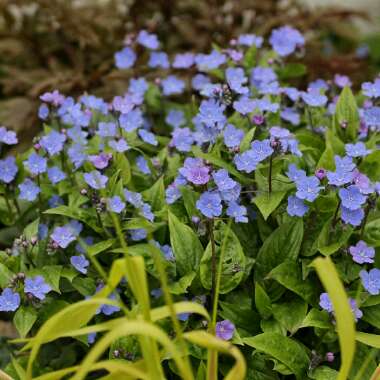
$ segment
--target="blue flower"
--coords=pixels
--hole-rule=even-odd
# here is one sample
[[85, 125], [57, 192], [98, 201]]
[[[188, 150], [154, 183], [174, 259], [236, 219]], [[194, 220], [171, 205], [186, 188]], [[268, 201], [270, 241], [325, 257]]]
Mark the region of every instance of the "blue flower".
[[321, 307], [323, 309], [330, 313], [334, 312], [333, 311], [333, 306], [329, 296], [328, 293], [322, 293], [320, 296], [320, 300], [319, 304]]
[[17, 310], [20, 305], [20, 295], [16, 292], [9, 288], [5, 288], [0, 296], [0, 311], [3, 312], [8, 312]]
[[328, 98], [324, 95], [319, 92], [319, 90], [308, 89], [308, 91], [307, 92], [303, 92], [302, 91], [301, 96], [304, 102], [308, 105], [312, 107], [321, 107], [325, 106], [328, 100]]
[[226, 210], [227, 215], [233, 218], [234, 218], [235, 222], [238, 223], [248, 223], [247, 210], [245, 206], [239, 205], [237, 202], [233, 201], [228, 204], [227, 212]]
[[345, 146], [346, 154], [351, 157], [363, 157], [371, 153], [371, 150], [367, 149], [364, 143], [362, 142], [358, 142], [354, 144], [346, 144]]
[[168, 69], [170, 66], [168, 55], [164, 52], [156, 52], [154, 51], [150, 53], [150, 57], [148, 62], [148, 66], [151, 68], [157, 68]]
[[170, 184], [165, 191], [166, 201], [168, 204], [172, 204], [176, 202], [177, 200], [181, 198], [182, 195], [180, 189], [174, 184]]
[[236, 184], [236, 182], [229, 177], [229, 172], [225, 169], [220, 169], [212, 174], [215, 183], [218, 188], [219, 192], [220, 191], [230, 190], [234, 188]]
[[64, 205], [64, 203], [63, 199], [59, 196], [55, 194], [48, 200], [48, 204], [50, 208], [54, 208], [58, 207], [62, 205]]
[[22, 199], [30, 201], [34, 201], [37, 197], [41, 190], [40, 189], [33, 181], [27, 178], [28, 179], [25, 179], [23, 183], [19, 184], [18, 187], [20, 191], [19, 198]]
[[82, 145], [78, 144], [75, 144], [69, 148], [68, 151], [68, 155], [75, 168], [76, 169], [77, 169], [82, 166], [82, 165], [86, 160], [86, 154], [84, 153], [84, 149]]
[[306, 172], [304, 170], [298, 169], [297, 168], [294, 164], [290, 164], [288, 168], [287, 176], [293, 181], [296, 182], [302, 179], [307, 178]]
[[163, 95], [168, 96], [176, 94], [180, 94], [184, 91], [185, 87], [185, 82], [179, 79], [174, 75], [169, 75], [169, 76], [161, 81], [162, 88], [163, 90]]
[[151, 206], [149, 204], [145, 203], [143, 203], [140, 209], [140, 213], [147, 219], [151, 222], [155, 221], [154, 220], [154, 215], [151, 210]]
[[0, 181], [1, 181], [8, 184], [9, 183], [13, 181], [18, 171], [18, 166], [17, 168], [15, 157], [13, 156], [9, 156], [4, 159], [0, 161]]
[[176, 56], [174, 58], [173, 65], [172, 63], [173, 68], [180, 69], [185, 69], [189, 68], [193, 65], [195, 61], [195, 57], [193, 53], [184, 53], [180, 54], [176, 54]]
[[334, 172], [327, 172], [328, 183], [331, 185], [340, 186], [344, 185], [352, 181], [353, 179], [353, 174], [354, 173], [345, 171], [341, 169]]
[[224, 114], [225, 106], [217, 101], [213, 99], [203, 100], [199, 108], [199, 112], [197, 116], [197, 120], [203, 124], [209, 127], [213, 127], [219, 124], [224, 124], [226, 120], [226, 116]]
[[265, 139], [267, 140], [261, 140], [263, 141], [256, 140], [251, 143], [251, 148], [254, 159], [256, 162], [260, 162], [264, 160], [268, 157], [271, 156], [274, 151], [272, 147], [269, 139]]
[[243, 139], [244, 135], [244, 131], [240, 129], [235, 128], [232, 124], [227, 124], [223, 134], [224, 144], [229, 148], [234, 148], [238, 147]]
[[239, 67], [237, 68], [230, 67], [225, 70], [226, 81], [231, 90], [239, 94], [244, 94], [248, 93], [248, 87], [245, 86], [248, 81], [246, 77], [243, 69]]
[[126, 189], [124, 189], [124, 196], [127, 202], [131, 204], [135, 207], [137, 208], [141, 207], [143, 203], [141, 194], [140, 193], [132, 192]]
[[138, 132], [139, 135], [143, 141], [151, 145], [156, 146], [158, 145], [158, 141], [156, 140], [156, 136], [151, 132], [148, 131], [144, 129], [139, 129]]
[[86, 274], [87, 272], [87, 267], [89, 266], [89, 262], [82, 253], [81, 255], [73, 256], [70, 258], [70, 262], [73, 267], [78, 271], [83, 274]]
[[174, 128], [176, 128], [180, 127], [186, 123], [183, 111], [179, 110], [171, 109], [165, 119], [166, 123]]
[[49, 108], [46, 103], [42, 103], [39, 107], [38, 112], [38, 117], [42, 120], [46, 120], [48, 118], [49, 114]]
[[211, 50], [213, 51], [209, 54], [197, 54], [195, 57], [195, 62], [197, 66], [200, 71], [206, 71], [216, 69], [221, 65], [225, 63], [226, 61], [226, 56], [216, 50]]
[[130, 236], [131, 236], [131, 240], [136, 241], [144, 240], [147, 236], [147, 232], [144, 228], [140, 228], [138, 229], [133, 229], [129, 230]]
[[257, 87], [261, 87], [264, 84], [268, 84], [276, 81], [277, 80], [277, 76], [275, 72], [272, 68], [268, 67], [263, 67], [259, 66], [254, 68], [251, 71], [251, 75], [250, 80], [253, 85]]
[[56, 184], [60, 182], [66, 178], [66, 175], [59, 167], [55, 166], [54, 167], [48, 168], [47, 172], [49, 180], [54, 184]]
[[355, 185], [352, 185], [347, 188], [341, 188], [339, 191], [339, 196], [341, 200], [342, 204], [342, 206], [352, 211], [355, 210], [359, 209], [366, 201], [366, 196], [362, 195], [359, 188]]
[[251, 150], [248, 150], [240, 154], [235, 155], [234, 160], [235, 165], [236, 167], [239, 171], [243, 171], [247, 173], [251, 173], [252, 171], [256, 169], [258, 162], [256, 159], [255, 153]]
[[309, 208], [304, 202], [303, 200], [293, 195], [288, 197], [288, 200], [287, 211], [290, 216], [296, 216], [300, 217], [304, 216], [307, 212]]
[[221, 202], [222, 202], [221, 198], [219, 194], [215, 192], [208, 191], [203, 193], [202, 193], [199, 199], [196, 203], [196, 206], [199, 211], [204, 215], [209, 218], [220, 216], [222, 212], [222, 206]]
[[172, 139], [170, 143], [170, 146], [174, 146], [178, 151], [183, 152], [189, 152], [194, 142], [194, 139], [192, 131], [188, 128], [176, 128], [172, 133]]
[[380, 127], [380, 108], [379, 106], [375, 106], [364, 110], [363, 113], [363, 119], [365, 123], [367, 126]]
[[362, 88], [363, 94], [371, 98], [376, 98], [380, 97], [380, 77], [373, 82], [365, 82], [362, 84]]
[[291, 123], [291, 124], [296, 126], [300, 124], [300, 114], [293, 108], [286, 107], [281, 111], [280, 115], [282, 119]]
[[318, 185], [320, 185], [318, 178], [314, 176], [312, 176], [308, 177], [302, 178], [297, 181], [296, 182], [297, 190], [296, 194], [297, 198], [304, 200], [306, 200], [312, 202], [318, 197], [320, 190], [324, 188], [323, 187]]
[[116, 67], [120, 69], [127, 69], [131, 68], [134, 64], [136, 60], [136, 53], [129, 47], [125, 47], [120, 51], [116, 52], [114, 56], [115, 57]]
[[246, 115], [254, 111], [256, 104], [255, 100], [253, 100], [246, 96], [242, 96], [237, 100], [233, 102], [233, 108], [238, 112], [243, 115]]
[[122, 114], [119, 118], [120, 125], [122, 129], [123, 129], [127, 132], [131, 132], [142, 126], [143, 126], [144, 121], [141, 109], [137, 108], [125, 114]]
[[46, 294], [50, 292], [52, 290], [50, 286], [46, 284], [44, 279], [42, 276], [38, 275], [33, 278], [26, 278], [25, 281], [24, 292], [32, 294], [32, 295], [40, 300], [44, 300], [46, 296]]
[[362, 282], [363, 286], [369, 294], [373, 295], [377, 295], [380, 294], [380, 269], [374, 268], [368, 272], [364, 270], [360, 271], [359, 275], [360, 275]]
[[350, 224], [355, 227], [360, 225], [364, 217], [364, 211], [360, 208], [353, 210], [351, 210], [342, 206], [341, 209], [341, 217], [344, 222], [348, 224]]
[[263, 43], [263, 39], [261, 36], [257, 36], [254, 34], [243, 34], [239, 36], [237, 42], [239, 45], [248, 46], [253, 46], [253, 45], [259, 48], [261, 47]]
[[211, 81], [209, 77], [203, 74], [196, 74], [192, 79], [192, 87], [194, 90], [201, 91], [206, 85], [210, 84]]
[[374, 261], [375, 254], [375, 250], [373, 247], [369, 247], [364, 241], [360, 240], [356, 245], [357, 246], [350, 246], [349, 248], [349, 252], [351, 255], [353, 259], [353, 261], [359, 264], [369, 263], [373, 263]]
[[83, 177], [86, 183], [91, 187], [96, 190], [103, 189], [105, 188], [108, 181], [108, 178], [104, 175], [102, 175], [99, 171], [95, 170], [91, 171], [93, 172], [83, 174]]
[[154, 50], [158, 49], [159, 45], [159, 42], [156, 34], [153, 34], [149, 33], [145, 30], [141, 30], [138, 35], [136, 41], [141, 45], [149, 49]]
[[287, 56], [291, 54], [295, 51], [298, 46], [303, 46], [305, 42], [304, 38], [298, 30], [293, 28], [289, 26], [284, 26], [273, 30], [269, 39], [269, 42], [274, 50], [281, 56]]
[[149, 167], [148, 162], [143, 155], [138, 155], [140, 156], [136, 157], [136, 165], [140, 171], [144, 174], [150, 174], [151, 172], [150, 168]]
[[227, 190], [219, 191], [219, 194], [224, 201], [229, 202], [233, 202], [238, 200], [240, 195], [241, 190], [241, 186], [239, 183], [235, 182], [235, 186], [232, 188]]
[[0, 143], [3, 143], [7, 145], [14, 145], [18, 143], [18, 140], [14, 131], [9, 131], [4, 127], [0, 127]]
[[66, 140], [66, 136], [64, 134], [56, 132], [57, 131], [51, 131], [49, 134], [41, 138], [40, 143], [43, 148], [47, 151], [50, 156], [53, 156], [59, 153], [63, 150], [64, 144]]
[[125, 202], [123, 202], [119, 196], [113, 196], [113, 197], [108, 199], [108, 207], [110, 211], [117, 213], [119, 213], [124, 210], [125, 206]]
[[126, 141], [124, 141], [126, 140], [122, 138], [118, 140], [113, 140], [109, 141], [108, 145], [117, 152], [122, 153], [130, 149], [130, 147]]
[[64, 249], [67, 248], [70, 243], [76, 240], [76, 237], [71, 227], [65, 226], [61, 226], [63, 227], [56, 227], [51, 235], [51, 239], [60, 247]]
[[257, 99], [255, 103], [255, 107], [259, 109], [259, 111], [264, 112], [269, 112], [274, 113], [278, 111], [280, 107], [281, 106], [277, 103], [272, 103], [270, 99], [266, 98], [261, 98], [263, 99]]
[[112, 137], [116, 136], [117, 132], [116, 125], [114, 122], [99, 122], [98, 126], [98, 130], [97, 132], [99, 136], [104, 137]]
[[30, 173], [34, 175], [38, 175], [46, 172], [47, 168], [47, 162], [46, 158], [43, 157], [34, 152], [33, 152], [25, 162], [25, 164], [27, 167]]

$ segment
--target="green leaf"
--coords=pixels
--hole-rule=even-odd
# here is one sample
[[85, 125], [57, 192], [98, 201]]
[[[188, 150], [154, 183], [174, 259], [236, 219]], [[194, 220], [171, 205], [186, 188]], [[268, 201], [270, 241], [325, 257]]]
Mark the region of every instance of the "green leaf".
[[310, 279], [303, 279], [302, 275], [302, 271], [300, 265], [294, 261], [287, 260], [279, 265], [275, 268], [269, 273], [268, 278], [274, 279], [276, 281], [286, 288], [290, 290], [295, 293], [309, 303], [314, 304], [319, 294], [319, 289], [315, 282]]
[[324, 329], [328, 329], [331, 328], [331, 324], [329, 316], [327, 312], [323, 311], [313, 308], [307, 315], [303, 321], [300, 327], [300, 328], [313, 327]]
[[260, 314], [262, 318], [266, 319], [270, 317], [272, 314], [272, 307], [270, 298], [260, 284], [256, 282], [255, 285], [255, 303], [256, 307]]
[[183, 294], [188, 292], [187, 291], [188, 287], [190, 286], [196, 275], [196, 273], [195, 272], [191, 272], [186, 275], [182, 277], [176, 282], [172, 284], [169, 286], [170, 292], [171, 293], [177, 295]]
[[21, 306], [16, 312], [13, 319], [13, 322], [17, 330], [22, 338], [24, 338], [28, 333], [33, 326], [35, 322], [37, 319], [37, 312], [33, 307], [29, 306]]
[[380, 247], [380, 218], [367, 222], [364, 231], [364, 240], [370, 245], [376, 247]]
[[257, 127], [252, 127], [244, 136], [240, 144], [240, 152], [243, 152], [249, 149], [251, 144], [251, 142], [255, 134], [256, 128]]
[[328, 293], [333, 306], [339, 340], [342, 361], [339, 373], [338, 380], [346, 380], [350, 371], [355, 352], [355, 324], [353, 314], [343, 285], [339, 278], [338, 274], [330, 258], [317, 258], [313, 263], [324, 287]]
[[253, 337], [243, 338], [244, 343], [256, 349], [269, 355], [278, 360], [291, 370], [295, 375], [297, 379], [302, 380], [306, 379], [306, 374], [309, 364], [309, 358], [304, 348], [296, 341], [290, 338], [284, 336], [278, 333], [274, 333], [266, 332], [267, 333], [260, 334]]
[[[232, 230], [229, 230], [224, 252], [223, 259], [221, 277], [220, 293], [223, 294], [227, 293], [239, 285], [244, 276], [244, 271], [246, 264], [246, 260], [242, 248], [238, 239]], [[200, 267], [200, 276], [202, 284], [206, 289], [211, 289], [212, 271], [211, 273], [212, 262], [212, 244], [210, 241], [203, 255]], [[214, 225], [215, 250], [216, 258], [219, 257], [224, 238], [226, 236], [228, 227], [223, 222], [219, 222]]]
[[[357, 104], [354, 96], [350, 88], [347, 85], [342, 91], [337, 102], [333, 122], [334, 132], [336, 136], [340, 136], [343, 141], [355, 141], [357, 137], [360, 121]], [[341, 127], [342, 123], [347, 123], [346, 129]]]
[[285, 80], [291, 78], [295, 78], [300, 77], [305, 75], [307, 71], [307, 69], [305, 65], [301, 63], [289, 63], [284, 66], [279, 68], [277, 71], [277, 73], [280, 78], [280, 79]]
[[166, 205], [165, 194], [165, 188], [163, 180], [163, 176], [161, 178], [157, 180], [153, 186], [149, 189], [143, 192], [142, 194], [145, 200], [147, 200], [150, 205], [152, 206], [152, 210], [154, 211], [158, 211], [162, 210], [165, 206]]
[[249, 47], [244, 56], [243, 63], [244, 68], [249, 69], [253, 68], [255, 65], [257, 51], [257, 47], [254, 45], [253, 45]]
[[203, 248], [196, 234], [191, 228], [180, 221], [174, 214], [169, 211], [168, 215], [170, 236], [170, 240], [174, 255], [176, 259], [176, 263], [179, 274], [183, 276], [192, 271], [197, 272], [203, 253]]
[[95, 293], [96, 289], [95, 281], [91, 278], [87, 278], [77, 277], [72, 281], [72, 286], [82, 295], [86, 297], [87, 296], [91, 296]]
[[52, 289], [57, 292], [60, 293], [59, 284], [62, 268], [62, 266], [58, 265], [50, 265], [39, 269], [34, 269], [30, 271], [29, 270], [28, 276], [35, 276], [40, 275], [44, 278], [46, 283], [51, 286]]
[[357, 341], [372, 347], [380, 349], [380, 335], [364, 333], [365, 332], [357, 332], [356, 335], [356, 339]]
[[377, 306], [366, 307], [362, 309], [363, 313], [363, 320], [370, 324], [378, 329], [380, 329], [380, 305], [375, 305]]
[[200, 216], [200, 213], [196, 207], [196, 201], [198, 200], [199, 194], [189, 187], [187, 186], [181, 186], [180, 189], [185, 207], [190, 221], [193, 216]]
[[255, 197], [253, 201], [259, 209], [265, 220], [269, 217], [272, 212], [276, 209], [281, 202], [285, 195], [286, 195], [287, 191], [273, 191], [270, 193], [265, 193]]
[[97, 255], [102, 252], [112, 247], [112, 245], [118, 240], [116, 239], [110, 239], [99, 242], [93, 245], [87, 246], [87, 251], [88, 255], [93, 256]]
[[286, 260], [295, 260], [298, 256], [303, 237], [303, 220], [298, 218], [288, 223], [283, 224], [274, 231], [264, 242], [258, 253], [255, 269], [255, 277], [257, 281], [263, 281], [270, 271]]
[[319, 160], [317, 164], [317, 168], [324, 168], [324, 169], [333, 171], [335, 168], [334, 156], [334, 152], [331, 146], [326, 146], [326, 147]]
[[293, 335], [300, 327], [306, 316], [307, 311], [308, 307], [307, 303], [301, 299], [297, 297], [284, 302], [272, 305], [273, 314], [275, 319]]
[[337, 371], [329, 367], [325, 366], [322, 366], [318, 367], [313, 371], [309, 374], [309, 378], [313, 379], [314, 380], [336, 380], [338, 375]]
[[0, 263], [0, 287], [3, 288], [7, 287], [11, 279], [14, 275], [14, 273], [7, 268], [4, 264]]
[[120, 176], [122, 180], [124, 186], [128, 184], [130, 182], [131, 178], [131, 169], [129, 161], [123, 153], [117, 153], [114, 161], [116, 164], [116, 170], [120, 170]]

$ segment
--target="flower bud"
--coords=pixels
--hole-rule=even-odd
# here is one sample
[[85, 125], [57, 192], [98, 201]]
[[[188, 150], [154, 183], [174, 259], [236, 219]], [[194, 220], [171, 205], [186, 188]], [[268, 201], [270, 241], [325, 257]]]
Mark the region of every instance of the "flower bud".
[[320, 168], [315, 171], [315, 176], [320, 180], [324, 179], [326, 176], [326, 170], [324, 168]]
[[330, 362], [330, 363], [334, 361], [335, 357], [334, 353], [330, 352], [327, 352], [325, 357], [326, 359], [326, 361]]

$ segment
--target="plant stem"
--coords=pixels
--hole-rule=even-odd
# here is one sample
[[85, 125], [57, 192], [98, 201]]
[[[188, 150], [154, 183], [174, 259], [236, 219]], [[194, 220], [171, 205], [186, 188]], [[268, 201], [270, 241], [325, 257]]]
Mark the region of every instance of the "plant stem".
[[14, 216], [12, 208], [7, 195], [5, 192], [4, 197], [8, 211], [8, 212], [10, 215], [12, 222], [14, 222]]
[[336, 209], [334, 213], [334, 216], [332, 222], [332, 227], [336, 228], [335, 227], [337, 223], [337, 218], [339, 210], [341, 204], [341, 200], [339, 199]]
[[364, 232], [368, 217], [371, 206], [369, 202], [368, 202], [366, 207], [365, 209], [365, 213], [364, 218], [361, 225], [360, 235], [360, 239], [361, 241], [364, 235]]
[[268, 191], [270, 195], [272, 191], [272, 175], [273, 159], [273, 153], [270, 157], [269, 165], [268, 182]]
[[214, 227], [214, 220], [210, 218], [209, 225], [209, 236], [211, 244], [211, 250], [212, 254], [211, 259], [211, 305], [215, 304], [214, 303], [216, 287], [216, 275], [217, 267], [216, 248], [215, 244]]

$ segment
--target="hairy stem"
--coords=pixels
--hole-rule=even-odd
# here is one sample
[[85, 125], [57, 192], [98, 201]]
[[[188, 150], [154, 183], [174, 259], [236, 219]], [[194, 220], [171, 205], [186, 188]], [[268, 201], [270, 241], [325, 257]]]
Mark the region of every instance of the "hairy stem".
[[269, 195], [272, 191], [272, 176], [273, 160], [273, 153], [270, 157], [269, 165], [268, 182], [268, 189]]

